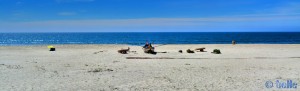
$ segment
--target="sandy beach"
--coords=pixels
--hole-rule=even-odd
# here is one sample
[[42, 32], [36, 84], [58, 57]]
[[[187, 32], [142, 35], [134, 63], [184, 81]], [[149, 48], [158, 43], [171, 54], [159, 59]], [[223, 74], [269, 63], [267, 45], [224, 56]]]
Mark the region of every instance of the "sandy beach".
[[[285, 81], [289, 79], [300, 84], [300, 44], [240, 44], [236, 45], [224, 44], [193, 44], [183, 45], [155, 45], [158, 53], [155, 55], [143, 53], [142, 47], [138, 46], [124, 45], [54, 45], [57, 51], [49, 52], [47, 46], [40, 45], [30, 46], [0, 46], [0, 91], [76, 91], [80, 90], [85, 91], [106, 91], [151, 90], [164, 90], [171, 91], [175, 90], [194, 91], [267, 91], [278, 90], [278, 88], [266, 88], [265, 83], [268, 81], [280, 80]], [[185, 50], [198, 48], [205, 47], [207, 52], [197, 52], [189, 55]], [[127, 54], [118, 54], [117, 50], [130, 47], [130, 52]], [[146, 57], [155, 59], [127, 59], [127, 57]], [[220, 49], [223, 54], [212, 54], [213, 49]], [[283, 90], [297, 90], [296, 88], [280, 89]], [[183, 50], [183, 53], [179, 53], [178, 50]]]

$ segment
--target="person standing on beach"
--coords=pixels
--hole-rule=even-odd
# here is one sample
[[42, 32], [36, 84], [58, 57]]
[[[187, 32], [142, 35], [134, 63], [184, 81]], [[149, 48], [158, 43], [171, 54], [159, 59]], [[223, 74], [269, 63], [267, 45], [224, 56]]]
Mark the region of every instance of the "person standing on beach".
[[236, 43], [236, 41], [234, 40], [232, 40], [232, 45], [235, 45]]

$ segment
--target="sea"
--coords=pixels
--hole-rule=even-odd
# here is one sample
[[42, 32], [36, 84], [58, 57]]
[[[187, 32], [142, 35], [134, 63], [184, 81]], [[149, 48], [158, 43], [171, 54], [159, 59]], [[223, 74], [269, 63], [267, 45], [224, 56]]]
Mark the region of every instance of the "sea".
[[147, 41], [153, 44], [231, 44], [233, 39], [238, 44], [300, 44], [300, 32], [117, 32], [104, 33], [96, 32], [88, 32], [84, 33], [78, 32], [73, 32], [71, 33], [0, 33], [0, 45], [38, 45], [61, 44], [120, 44], [139, 45], [143, 45]]

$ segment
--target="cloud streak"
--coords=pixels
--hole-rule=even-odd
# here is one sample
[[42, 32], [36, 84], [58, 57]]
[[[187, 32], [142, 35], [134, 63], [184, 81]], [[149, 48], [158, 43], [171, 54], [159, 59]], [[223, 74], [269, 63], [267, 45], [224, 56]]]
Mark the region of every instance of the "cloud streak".
[[233, 29], [239, 28], [243, 29], [250, 28], [267, 28], [290, 27], [300, 27], [299, 22], [300, 24], [300, 16], [280, 16], [264, 17], [250, 16], [252, 17], [246, 16], [240, 17], [222, 17], [200, 18], [156, 18], [134, 19], [125, 19], [103, 20], [66, 20], [46, 21], [26, 22], [4, 23], [0, 23], [0, 31], [13, 30], [17, 28], [39, 31], [40, 30], [45, 30], [45, 29], [53, 31], [61, 30], [68, 31], [79, 31], [83, 30], [90, 31], [96, 31], [100, 32], [114, 30], [123, 31], [127, 31], [131, 29], [141, 30], [141, 31], [145, 30], [154, 29], [168, 29], [172, 30], [177, 29], [185, 30], [192, 29], [212, 29], [212, 30], [228, 28], [235, 28]]
[[[80, 26], [178, 26], [203, 25], [210, 23], [231, 22], [265, 22], [280, 21], [285, 20], [289, 21], [294, 20], [300, 20], [300, 16], [275, 16], [271, 17], [227, 17], [207, 18], [155, 18], [135, 19], [123, 19], [103, 20], [57, 20], [47, 21], [27, 22], [20, 22], [15, 24], [26, 25], [66, 25], [73, 26], [71, 25]], [[74, 13], [62, 13], [68, 15]]]
[[61, 12], [56, 15], [65, 16], [72, 16], [78, 14], [74, 12]]

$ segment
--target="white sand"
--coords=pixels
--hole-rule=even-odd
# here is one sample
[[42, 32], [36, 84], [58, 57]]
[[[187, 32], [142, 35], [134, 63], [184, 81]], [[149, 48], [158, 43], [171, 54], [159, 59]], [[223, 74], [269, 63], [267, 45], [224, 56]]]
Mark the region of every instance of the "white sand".
[[[53, 52], [48, 51], [47, 46], [0, 46], [0, 90], [3, 91], [15, 90], [20, 91], [30, 90], [37, 91], [66, 91], [89, 90], [97, 91], [102, 90], [109, 91], [114, 90], [118, 90], [122, 91], [127, 90], [188, 90], [195, 91], [199, 90], [208, 91], [264, 91], [279, 90], [276, 88], [269, 89], [265, 87], [265, 82], [270, 80], [273, 81], [278, 79], [283, 80], [290, 79], [300, 84], [300, 45], [296, 44], [278, 45], [259, 44], [247, 45], [213, 45], [163, 45], [156, 48], [156, 51], [161, 52], [166, 51], [169, 53], [158, 53], [157, 55], [145, 54], [139, 46], [117, 45], [55, 45], [57, 51]], [[198, 52], [194, 54], [187, 54], [185, 49], [192, 49], [205, 46], [207, 52]], [[177, 59], [126, 59], [126, 57], [160, 57], [179, 58]], [[118, 54], [117, 50], [123, 48], [131, 47], [131, 51], [137, 51], [136, 53], [122, 54]], [[220, 49], [223, 54], [213, 54], [209, 53], [214, 49]], [[177, 53], [181, 49], [185, 53]]]

